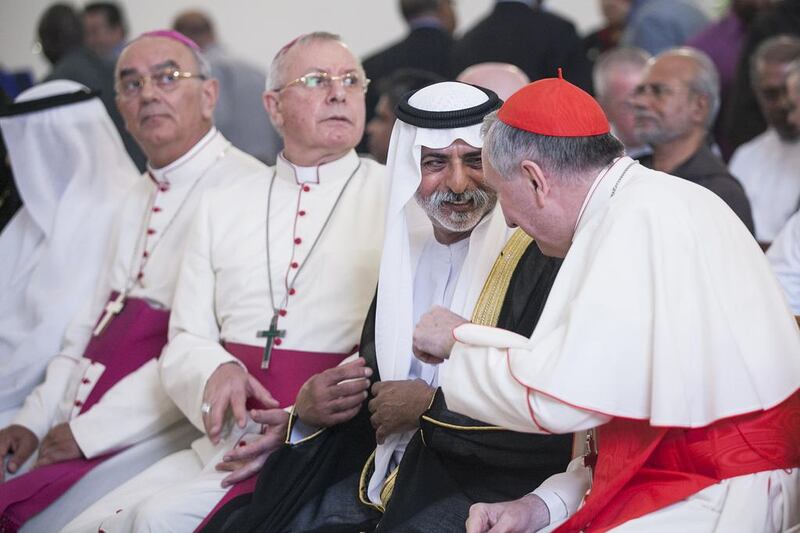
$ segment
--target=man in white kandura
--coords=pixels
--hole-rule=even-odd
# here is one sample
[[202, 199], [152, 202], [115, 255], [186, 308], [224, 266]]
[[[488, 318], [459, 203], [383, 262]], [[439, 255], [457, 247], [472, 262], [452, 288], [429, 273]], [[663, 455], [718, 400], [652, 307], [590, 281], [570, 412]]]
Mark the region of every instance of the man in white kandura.
[[118, 215], [118, 230], [100, 283], [85, 313], [79, 315], [67, 331], [60, 353], [50, 363], [45, 382], [30, 394], [13, 424], [1, 431], [2, 453], [8, 457], [8, 471], [15, 474], [38, 447], [35, 469], [0, 485], [1, 519], [19, 527], [28, 520], [31, 531], [56, 531], [98, 498], [164, 456], [186, 446], [196, 434], [161, 387], [156, 360], [167, 340], [167, 326], [180, 262], [190, 224], [203, 190], [218, 184], [232, 184], [249, 175], [267, 170], [262, 164], [232, 147], [215, 129], [211, 120], [218, 91], [195, 44], [176, 32], [150, 32], [131, 42], [120, 55], [116, 70], [117, 101], [127, 126], [149, 157], [148, 172], [135, 184]]
[[42, 381], [49, 361], [58, 353], [65, 330], [94, 288], [108, 253], [107, 246], [116, 215], [129, 190], [138, 179], [139, 173], [126, 153], [118, 133], [97, 94], [74, 81], [56, 80], [38, 85], [20, 94], [15, 103], [0, 110], [0, 124], [23, 203], [22, 207], [0, 236], [0, 400], [0, 429], [9, 424], [29, 393]]
[[[365, 111], [364, 94], [367, 83], [360, 63], [338, 36], [321, 32], [301, 36], [282, 49], [274, 58], [264, 99], [272, 120], [283, 136], [285, 148], [272, 171], [208, 193], [202, 201], [183, 261], [170, 324], [169, 341], [159, 362], [161, 378], [168, 393], [184, 414], [204, 435], [189, 448], [169, 456], [107, 496], [74, 521], [74, 530], [135, 531], [192, 531], [224, 497], [252, 490], [256, 478], [235, 484], [257, 472], [269, 453], [284, 436], [263, 427], [281, 427], [288, 415], [280, 410], [248, 413], [248, 409], [293, 405], [299, 387], [312, 375], [338, 364], [357, 350], [361, 327], [377, 282], [388, 181], [383, 167], [371, 160], [359, 158], [353, 150], [363, 134]], [[367, 386], [363, 360], [357, 359], [344, 366], [361, 398]]]
[[[441, 386], [451, 410], [521, 431], [561, 433], [596, 428], [598, 449], [591, 490], [579, 510], [557, 531], [673, 531], [682, 527], [698, 531], [787, 531], [800, 525], [800, 332], [766, 260], [744, 225], [719, 197], [691, 182], [644, 168], [622, 154], [622, 144], [610, 134], [608, 122], [597, 102], [575, 86], [560, 78], [539, 80], [520, 90], [485, 122], [484, 167], [489, 184], [496, 190], [507, 221], [533, 236], [544, 254], [565, 258], [532, 338], [470, 323], [445, 309], [436, 308], [421, 319], [415, 330], [414, 351], [425, 360], [450, 358]], [[530, 531], [542, 527], [531, 512], [531, 495], [512, 502], [472, 506], [467, 531]]]

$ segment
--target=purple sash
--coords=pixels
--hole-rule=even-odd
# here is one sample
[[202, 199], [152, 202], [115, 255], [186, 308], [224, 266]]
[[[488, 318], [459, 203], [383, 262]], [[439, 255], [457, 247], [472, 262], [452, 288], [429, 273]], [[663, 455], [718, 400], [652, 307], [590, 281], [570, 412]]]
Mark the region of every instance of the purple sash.
[[[295, 351], [291, 350], [273, 349], [268, 370], [260, 368], [265, 348], [225, 342], [225, 348], [242, 362], [250, 373], [272, 394], [282, 408], [293, 404], [301, 386], [312, 376], [337, 365], [349, 355], [355, 352], [357, 348], [349, 354]], [[209, 513], [195, 531], [200, 531], [215, 513], [229, 501], [239, 495], [253, 492], [258, 476], [254, 475], [233, 486]], [[256, 401], [248, 400], [248, 408], [262, 408]]]
[[[84, 413], [97, 403], [112, 386], [150, 360], [158, 357], [167, 341], [169, 311], [152, 308], [145, 300], [131, 298], [126, 301], [121, 312], [111, 321], [100, 335], [92, 338], [84, 353], [85, 357], [106, 367], [81, 408], [80, 413]], [[116, 453], [113, 452], [93, 459], [77, 459], [53, 464], [38, 468], [0, 485], [0, 532], [16, 532], [24, 523], [47, 507], [96, 466]], [[118, 295], [114, 291], [111, 300]]]

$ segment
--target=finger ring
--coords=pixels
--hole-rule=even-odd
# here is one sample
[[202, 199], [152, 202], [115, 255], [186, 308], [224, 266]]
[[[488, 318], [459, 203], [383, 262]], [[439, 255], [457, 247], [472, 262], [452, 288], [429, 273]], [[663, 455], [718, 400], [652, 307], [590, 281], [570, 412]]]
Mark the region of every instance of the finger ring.
[[201, 405], [201, 412], [205, 415], [207, 415], [211, 413], [211, 408], [212, 408], [211, 404], [207, 402], [203, 402]]

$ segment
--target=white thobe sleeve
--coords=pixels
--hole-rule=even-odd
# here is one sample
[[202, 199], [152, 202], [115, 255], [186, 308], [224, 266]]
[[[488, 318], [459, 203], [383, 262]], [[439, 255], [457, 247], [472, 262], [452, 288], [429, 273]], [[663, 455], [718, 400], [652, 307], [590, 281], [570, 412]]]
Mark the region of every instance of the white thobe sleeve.
[[584, 457], [580, 456], [571, 461], [566, 471], [551, 476], [532, 492], [544, 502], [548, 509], [550, 517], [550, 526], [568, 519], [578, 509], [586, 493], [591, 486], [591, 470], [584, 465]]
[[767, 256], [795, 315], [800, 315], [800, 211], [792, 216], [775, 239], [767, 252]]
[[194, 220], [182, 261], [170, 318], [169, 341], [159, 360], [159, 372], [162, 383], [167, 393], [188, 419], [200, 430], [204, 432], [203, 417], [201, 410], [205, 385], [209, 378], [220, 365], [233, 362], [242, 366], [238, 359], [226, 351], [221, 345], [220, 330], [215, 311], [216, 290], [214, 269], [210, 253], [212, 246], [211, 217], [209, 213], [209, 200], [214, 197], [205, 194]]
[[500, 329], [472, 324], [465, 324], [453, 330], [457, 341], [446, 364], [441, 385], [449, 408], [454, 411], [516, 431], [534, 433], [571, 433], [599, 426], [609, 421], [611, 417], [570, 406], [557, 400], [527, 388], [512, 375], [508, 362], [508, 352], [531, 352], [530, 340], [515, 333]]
[[181, 419], [181, 413], [164, 390], [159, 379], [157, 361], [151, 360], [127, 376], [106, 392], [100, 401], [89, 410], [70, 421], [70, 428], [77, 443], [86, 457], [91, 458], [138, 443], [164, 430]]

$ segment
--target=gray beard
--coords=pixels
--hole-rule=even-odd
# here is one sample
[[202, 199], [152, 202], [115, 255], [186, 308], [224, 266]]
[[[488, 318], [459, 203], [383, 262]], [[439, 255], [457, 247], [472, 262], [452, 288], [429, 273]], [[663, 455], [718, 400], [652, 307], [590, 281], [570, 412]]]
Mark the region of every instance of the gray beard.
[[[458, 194], [451, 191], [435, 191], [427, 198], [422, 197], [419, 193], [414, 194], [416, 201], [429, 217], [434, 220], [444, 229], [453, 232], [463, 232], [473, 229], [496, 204], [496, 195], [481, 189], [471, 189]], [[458, 203], [467, 203], [473, 201], [474, 209], [467, 212], [444, 212], [442, 207], [445, 202]]]

